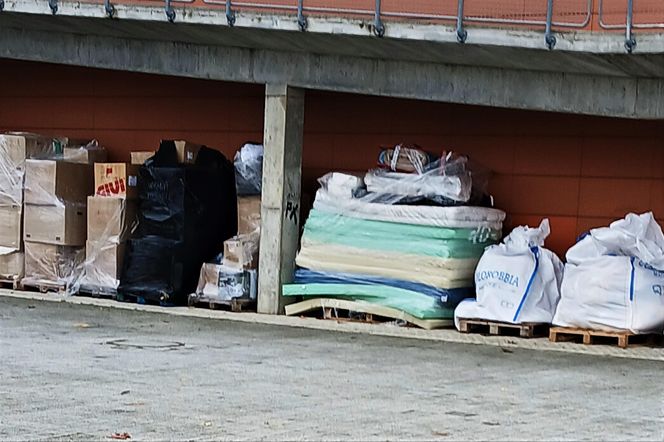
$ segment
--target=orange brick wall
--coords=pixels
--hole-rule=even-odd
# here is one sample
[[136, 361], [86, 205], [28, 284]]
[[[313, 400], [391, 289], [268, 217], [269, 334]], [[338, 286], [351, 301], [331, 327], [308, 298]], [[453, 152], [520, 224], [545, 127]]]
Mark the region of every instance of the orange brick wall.
[[[664, 217], [664, 123], [598, 118], [315, 92], [308, 92], [306, 105], [303, 179], [305, 192], [312, 194], [318, 177], [330, 170], [363, 171], [375, 165], [378, 146], [410, 141], [434, 151], [445, 148], [463, 151], [495, 172], [490, 187], [498, 207], [508, 211], [508, 228], [522, 223], [535, 224], [545, 215], [551, 219], [553, 232], [548, 245], [561, 254], [573, 243], [578, 234], [591, 227], [605, 225], [629, 211], [653, 210], [658, 217]], [[127, 160], [129, 151], [155, 147], [161, 138], [184, 138], [219, 147], [230, 157], [245, 140], [261, 140], [263, 121], [263, 87], [259, 86], [106, 71], [0, 60], [0, 130], [27, 130], [53, 135], [96, 138], [107, 147], [113, 160]]]

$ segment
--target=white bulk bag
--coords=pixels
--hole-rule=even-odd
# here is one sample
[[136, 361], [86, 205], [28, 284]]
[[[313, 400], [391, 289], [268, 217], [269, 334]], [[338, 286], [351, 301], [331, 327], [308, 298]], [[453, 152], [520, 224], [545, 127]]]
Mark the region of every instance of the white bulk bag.
[[568, 251], [560, 302], [553, 323], [560, 326], [610, 330], [614, 329], [629, 330], [635, 333], [662, 333], [664, 327], [664, 236], [651, 212], [641, 215], [629, 214], [625, 219], [614, 222], [610, 227], [595, 229]]
[[563, 264], [555, 254], [543, 247], [545, 238], [550, 234], [549, 220], [545, 218], [537, 229], [524, 226], [514, 229], [510, 235], [506, 237], [502, 244], [488, 247], [479, 261], [475, 274], [477, 299], [463, 301], [455, 310], [455, 323], [459, 329], [459, 318], [472, 319], [479, 319], [512, 323], [551, 323], [560, 295], [560, 285], [562, 280]]

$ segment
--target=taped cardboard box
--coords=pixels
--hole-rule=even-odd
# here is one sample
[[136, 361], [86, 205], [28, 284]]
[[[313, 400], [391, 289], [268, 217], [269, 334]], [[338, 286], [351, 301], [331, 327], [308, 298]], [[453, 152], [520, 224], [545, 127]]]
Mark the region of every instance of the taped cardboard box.
[[76, 202], [85, 202], [88, 196], [94, 194], [94, 177], [92, 165], [53, 160], [38, 160], [28, 159], [26, 164], [24, 200], [26, 204], [57, 205], [59, 201]]
[[127, 240], [130, 236], [137, 222], [137, 210], [138, 206], [137, 202], [115, 197], [106, 197], [93, 196], [88, 197], [87, 210], [87, 239], [97, 241], [105, 240], [110, 243], [117, 244]]
[[98, 163], [94, 165], [95, 185], [95, 195], [107, 197], [121, 197], [131, 199], [137, 198], [138, 194], [138, 175], [140, 167], [136, 165], [121, 163]]
[[0, 135], [0, 205], [23, 205], [23, 193], [25, 166], [25, 161], [27, 157], [34, 156], [44, 156], [50, 154], [52, 140], [32, 134], [14, 135], [4, 135]]
[[89, 141], [77, 140], [70, 140], [67, 147], [64, 148], [63, 157], [65, 161], [92, 165], [99, 162], [106, 162], [108, 157], [107, 150], [103, 147], [97, 144], [96, 140]]
[[25, 249], [25, 277], [29, 282], [42, 281], [46, 281], [56, 283], [64, 283], [69, 284], [79, 277], [82, 271], [85, 254], [84, 247], [65, 246], [32, 242], [26, 241], [24, 245]]
[[240, 270], [217, 264], [205, 263], [202, 267], [196, 294], [198, 300], [223, 301], [230, 301], [234, 299], [246, 299], [255, 300], [257, 293], [257, 274], [256, 270]]
[[150, 158], [155, 155], [155, 151], [135, 151], [130, 153], [130, 160], [132, 165], [137, 165], [139, 166], [144, 164]]
[[24, 205], [24, 241], [38, 242], [57, 245], [78, 246], [83, 247], [87, 238], [87, 212], [85, 204], [68, 202], [57, 206]]
[[0, 248], [5, 248], [19, 250], [22, 248], [22, 237], [21, 233], [22, 215], [22, 206], [0, 206]]
[[260, 230], [261, 220], [261, 197], [258, 196], [237, 197], [238, 209], [238, 235], [250, 234]]
[[2, 250], [6, 253], [0, 253], [0, 279], [15, 281], [24, 277], [24, 253], [19, 251], [11, 251]]
[[85, 271], [81, 284], [97, 287], [117, 289], [119, 285], [125, 249], [124, 243], [120, 244], [114, 244], [104, 241], [86, 241], [86, 258], [84, 267]]
[[254, 269], [258, 267], [259, 245], [259, 235], [255, 233], [250, 235], [240, 235], [225, 241], [223, 255], [223, 264], [228, 267], [239, 269]]

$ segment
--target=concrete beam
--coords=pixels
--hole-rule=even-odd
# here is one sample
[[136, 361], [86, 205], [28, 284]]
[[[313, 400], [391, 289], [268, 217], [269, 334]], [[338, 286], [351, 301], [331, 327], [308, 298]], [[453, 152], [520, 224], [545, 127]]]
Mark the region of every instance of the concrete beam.
[[282, 284], [292, 282], [299, 237], [301, 175], [303, 133], [304, 121], [304, 91], [281, 84], [268, 84], [266, 88], [264, 134], [264, 145], [265, 151], [263, 167], [260, 252], [258, 302], [258, 312], [268, 314], [283, 314], [285, 302], [282, 296]]
[[509, 108], [644, 119], [664, 119], [664, 79], [602, 76], [494, 68], [366, 58], [341, 55], [326, 55], [173, 42], [105, 37], [2, 27], [0, 31], [0, 57], [112, 69], [239, 82], [289, 84], [296, 87], [373, 95]]

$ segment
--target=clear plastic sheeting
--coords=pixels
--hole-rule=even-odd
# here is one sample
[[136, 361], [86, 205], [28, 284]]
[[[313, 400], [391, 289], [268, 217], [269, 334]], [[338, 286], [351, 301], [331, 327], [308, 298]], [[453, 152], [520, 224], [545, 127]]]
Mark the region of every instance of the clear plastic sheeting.
[[380, 153], [378, 159], [378, 163], [379, 167], [385, 168], [395, 172], [417, 173], [421, 175], [432, 161], [432, 156], [416, 145], [408, 146], [403, 144], [399, 144], [392, 148], [383, 148]]
[[264, 150], [263, 145], [258, 144], [246, 143], [235, 155], [234, 160], [236, 187], [238, 196], [260, 195], [262, 184], [262, 173]]
[[557, 305], [560, 298], [560, 286], [563, 276], [563, 264], [555, 254], [544, 247], [544, 242], [550, 233], [549, 221], [545, 218], [537, 228], [522, 226], [516, 228], [504, 240], [502, 244], [492, 246], [486, 249], [479, 262], [475, 274], [476, 300], [467, 300], [460, 303], [455, 312], [455, 322], [458, 329], [460, 319], [477, 319], [519, 324], [524, 323], [551, 323]]
[[336, 198], [326, 190], [318, 189], [314, 203], [314, 208], [324, 212], [340, 214], [345, 216], [370, 220], [448, 228], [486, 228], [494, 230], [501, 230], [506, 214], [502, 211], [494, 208], [461, 206], [449, 207], [414, 205], [394, 205], [370, 202], [354, 198], [344, 199]]
[[664, 234], [651, 212], [640, 215], [630, 214], [607, 227], [594, 229], [568, 251], [560, 299], [553, 323], [560, 326], [610, 330], [628, 330], [634, 333], [662, 333], [664, 329]]
[[126, 241], [136, 229], [138, 222], [135, 202], [124, 198], [95, 196], [88, 198], [88, 239], [86, 245], [86, 256], [80, 277], [76, 282], [81, 287], [93, 292], [100, 291], [115, 291], [119, 286]]
[[72, 294], [78, 291], [77, 283], [82, 271], [82, 267], [85, 257], [85, 251], [83, 247], [68, 246], [29, 242], [24, 243], [25, 251], [25, 277], [22, 281], [24, 285], [38, 286], [43, 285], [48, 286], [55, 285], [60, 286], [64, 294]]
[[256, 300], [257, 292], [257, 271], [253, 269], [238, 269], [218, 264], [211, 263], [207, 263], [202, 266], [199, 280], [197, 288], [194, 294], [189, 297], [190, 302], [227, 302], [240, 299], [247, 300]]

